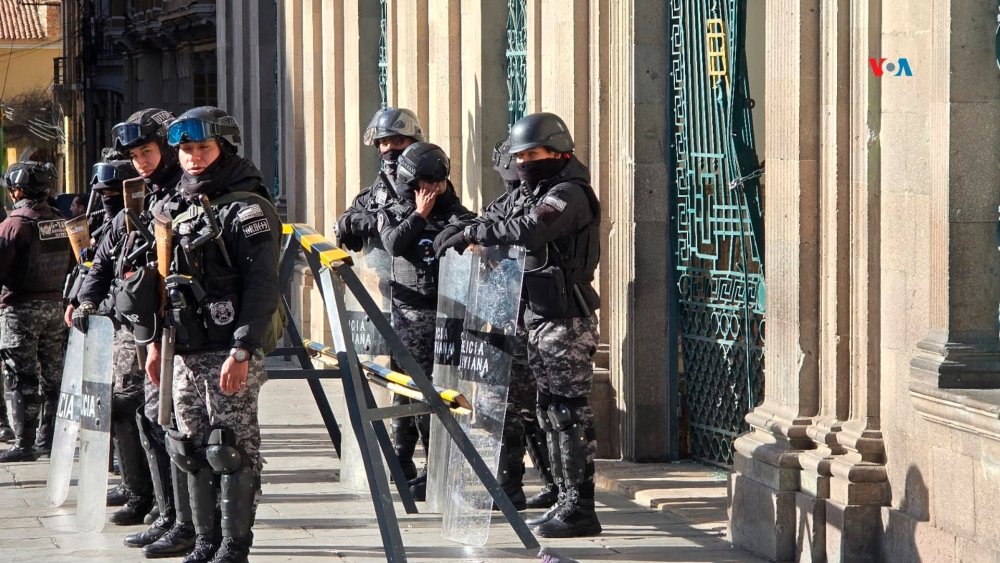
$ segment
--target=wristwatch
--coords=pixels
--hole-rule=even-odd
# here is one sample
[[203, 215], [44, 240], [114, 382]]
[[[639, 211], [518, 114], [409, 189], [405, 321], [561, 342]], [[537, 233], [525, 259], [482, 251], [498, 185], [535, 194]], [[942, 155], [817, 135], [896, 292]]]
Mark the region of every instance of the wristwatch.
[[243, 348], [233, 347], [228, 354], [238, 362], [247, 362], [251, 357], [251, 352]]

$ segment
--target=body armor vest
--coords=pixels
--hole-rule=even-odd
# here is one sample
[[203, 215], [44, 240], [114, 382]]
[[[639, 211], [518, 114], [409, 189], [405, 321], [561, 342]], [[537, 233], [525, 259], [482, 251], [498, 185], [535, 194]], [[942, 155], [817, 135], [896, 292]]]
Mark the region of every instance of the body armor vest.
[[64, 280], [68, 269], [70, 248], [68, 237], [65, 228], [65, 221], [52, 212], [44, 216], [33, 209], [25, 207], [16, 209], [11, 213], [10, 217], [30, 224], [32, 232], [31, 244], [25, 254], [17, 257], [13, 270], [14, 274], [5, 286], [6, 290], [22, 298], [35, 294], [61, 293]]

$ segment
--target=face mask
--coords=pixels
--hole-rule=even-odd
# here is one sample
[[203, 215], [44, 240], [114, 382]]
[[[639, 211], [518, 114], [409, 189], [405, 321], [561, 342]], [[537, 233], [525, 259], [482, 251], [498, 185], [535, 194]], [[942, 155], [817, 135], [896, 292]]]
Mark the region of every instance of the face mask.
[[397, 162], [403, 150], [391, 149], [383, 153], [380, 153], [380, 157], [383, 161], [385, 167], [388, 173], [395, 175], [397, 167]]
[[107, 217], [114, 217], [124, 206], [124, 202], [122, 196], [120, 194], [109, 196], [101, 195], [102, 203]]
[[556, 175], [563, 169], [567, 161], [561, 158], [549, 158], [545, 159], [524, 162], [517, 165], [517, 171], [521, 181], [531, 187], [535, 186], [540, 182]]

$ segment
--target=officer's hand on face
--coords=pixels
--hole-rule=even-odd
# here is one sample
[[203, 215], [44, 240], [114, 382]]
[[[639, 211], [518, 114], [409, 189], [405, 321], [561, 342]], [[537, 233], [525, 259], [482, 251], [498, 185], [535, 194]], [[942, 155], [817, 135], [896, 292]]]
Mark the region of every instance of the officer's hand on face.
[[73, 311], [71, 319], [72, 326], [83, 333], [87, 333], [88, 327], [88, 317], [91, 315], [96, 313], [96, 307], [93, 302], [85, 301]]
[[145, 365], [145, 370], [150, 380], [154, 385], [159, 386], [160, 382], [160, 369], [161, 365], [160, 348], [159, 343], [153, 342], [147, 344], [147, 349]]
[[230, 355], [223, 364], [220, 375], [220, 388], [223, 393], [227, 395], [233, 395], [246, 389], [248, 384], [249, 366], [249, 361], [240, 362]]
[[444, 191], [440, 188], [445, 185], [445, 181], [437, 182], [427, 182], [420, 179], [418, 188], [415, 193], [416, 212], [426, 219], [432, 211], [436, 198]]

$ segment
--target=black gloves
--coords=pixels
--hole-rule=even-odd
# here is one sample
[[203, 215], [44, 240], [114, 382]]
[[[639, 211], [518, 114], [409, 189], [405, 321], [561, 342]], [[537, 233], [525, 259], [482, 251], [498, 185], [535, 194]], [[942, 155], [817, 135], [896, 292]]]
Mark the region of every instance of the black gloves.
[[435, 238], [434, 245], [436, 249], [435, 253], [438, 258], [442, 257], [449, 248], [454, 248], [460, 254], [466, 250], [470, 244], [463, 230], [459, 230], [446, 239], [442, 239], [441, 235], [445, 235], [447, 231], [443, 231], [439, 236]]
[[444, 243], [458, 233], [462, 232], [465, 226], [458, 224], [450, 224], [434, 237], [433, 246], [436, 256], [440, 257], [445, 252], [441, 248]]
[[96, 314], [97, 310], [95, 304], [85, 300], [79, 307], [75, 308], [72, 317], [72, 323], [74, 327], [83, 333], [87, 333], [88, 327], [88, 317], [93, 314]]
[[339, 244], [348, 250], [356, 252], [362, 250], [366, 238], [379, 236], [377, 217], [370, 213], [344, 213], [338, 219], [336, 228]]

